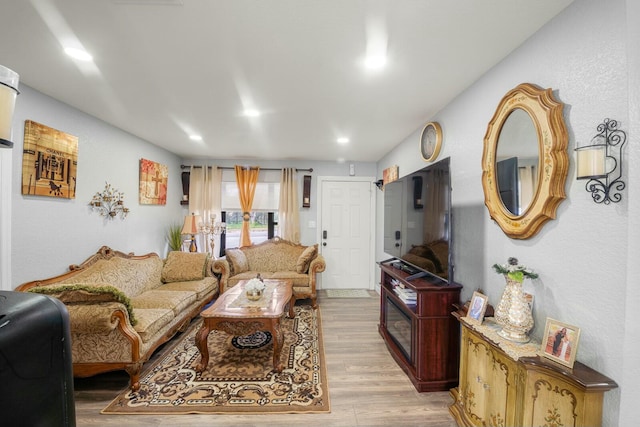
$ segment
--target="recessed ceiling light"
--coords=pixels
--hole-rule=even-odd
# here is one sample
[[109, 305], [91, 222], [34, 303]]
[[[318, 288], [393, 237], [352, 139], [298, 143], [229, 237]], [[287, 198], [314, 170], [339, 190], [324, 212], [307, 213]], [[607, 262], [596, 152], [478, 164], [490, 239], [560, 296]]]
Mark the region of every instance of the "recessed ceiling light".
[[248, 117], [256, 117], [260, 116], [260, 112], [258, 110], [252, 109], [246, 109], [243, 114]]
[[337, 142], [341, 144], [345, 144], [349, 142], [350, 141], [349, 138], [345, 137], [339, 137], [338, 139], [337, 137]]
[[75, 59], [82, 61], [91, 61], [94, 59], [93, 58], [89, 53], [84, 50], [75, 48], [68, 47], [64, 49], [65, 53]]
[[387, 59], [385, 55], [374, 55], [372, 56], [368, 56], [365, 60], [365, 65], [367, 69], [373, 70], [377, 70], [382, 68], [386, 65]]
[[193, 134], [189, 136], [190, 139], [194, 141], [201, 141], [203, 140], [202, 136], [194, 134]]

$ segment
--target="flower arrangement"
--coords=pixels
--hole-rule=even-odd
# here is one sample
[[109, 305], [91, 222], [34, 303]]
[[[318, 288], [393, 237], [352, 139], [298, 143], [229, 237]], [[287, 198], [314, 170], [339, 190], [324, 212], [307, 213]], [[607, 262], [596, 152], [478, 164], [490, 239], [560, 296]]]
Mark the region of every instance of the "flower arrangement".
[[504, 275], [511, 279], [516, 281], [521, 282], [526, 278], [534, 279], [538, 278], [538, 274], [537, 274], [530, 269], [523, 265], [520, 265], [517, 258], [510, 257], [507, 264], [494, 264], [493, 267], [496, 272]]
[[265, 289], [265, 285], [264, 282], [259, 279], [255, 278], [249, 280], [245, 286], [245, 290], [248, 292], [258, 291], [259, 292], [263, 291]]

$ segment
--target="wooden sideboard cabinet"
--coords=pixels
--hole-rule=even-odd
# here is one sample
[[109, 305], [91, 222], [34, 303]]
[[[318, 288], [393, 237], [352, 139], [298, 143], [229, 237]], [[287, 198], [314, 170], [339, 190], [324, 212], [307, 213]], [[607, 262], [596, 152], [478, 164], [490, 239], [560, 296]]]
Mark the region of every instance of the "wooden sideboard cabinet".
[[[460, 301], [460, 293], [462, 286], [457, 284], [449, 284], [441, 279], [425, 277], [412, 278], [411, 274], [394, 267], [392, 263], [380, 263], [381, 271], [381, 302], [379, 330], [392, 356], [408, 376], [417, 390], [421, 392], [432, 391], [447, 391], [458, 384], [459, 346], [460, 340], [458, 320], [450, 313]], [[397, 287], [414, 291], [416, 298], [414, 304], [403, 301], [394, 290]]]
[[491, 318], [485, 320], [482, 326], [475, 328], [462, 317], [465, 313], [456, 313], [461, 325], [461, 348], [459, 386], [450, 391], [454, 401], [450, 408], [450, 412], [460, 426], [591, 426], [601, 426], [603, 397], [605, 392], [618, 385], [612, 380], [577, 361], [571, 369], [538, 355], [525, 355], [529, 353], [537, 353], [540, 344], [530, 343], [524, 346], [510, 342], [497, 335], [499, 328]]

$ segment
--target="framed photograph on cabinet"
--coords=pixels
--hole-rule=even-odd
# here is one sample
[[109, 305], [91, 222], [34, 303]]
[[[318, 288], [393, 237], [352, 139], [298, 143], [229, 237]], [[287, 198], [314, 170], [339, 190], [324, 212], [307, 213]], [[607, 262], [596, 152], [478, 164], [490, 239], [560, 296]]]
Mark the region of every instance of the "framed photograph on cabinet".
[[486, 310], [488, 302], [488, 298], [484, 295], [479, 292], [475, 291], [471, 299], [468, 310], [467, 315], [471, 323], [480, 324], [483, 322], [484, 314]]
[[544, 356], [559, 363], [572, 368], [575, 361], [580, 335], [580, 328], [556, 320], [551, 318], [547, 318], [541, 348]]

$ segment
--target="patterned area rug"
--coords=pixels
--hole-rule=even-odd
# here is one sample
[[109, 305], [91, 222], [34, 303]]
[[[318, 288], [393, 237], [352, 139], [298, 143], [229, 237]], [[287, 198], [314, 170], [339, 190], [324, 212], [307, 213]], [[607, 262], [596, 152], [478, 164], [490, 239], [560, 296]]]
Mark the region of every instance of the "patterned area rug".
[[280, 374], [273, 371], [273, 339], [270, 333], [260, 332], [244, 337], [233, 337], [221, 331], [211, 331], [208, 340], [210, 356], [208, 367], [200, 374], [194, 370], [201, 357], [194, 343], [194, 337], [202, 321], [193, 325], [168, 352], [142, 375], [140, 389], [136, 392], [125, 390], [101, 412], [107, 414], [178, 414], [201, 413], [239, 414], [254, 413], [307, 413], [330, 412], [329, 397], [321, 329], [320, 311], [309, 306], [295, 306], [296, 315], [295, 319], [283, 318], [281, 324], [285, 339], [281, 355], [284, 368]]
[[326, 292], [328, 298], [367, 298], [371, 296], [367, 290], [363, 289], [327, 289]]

